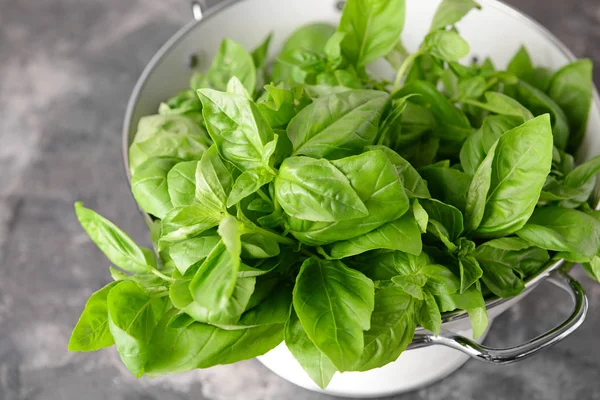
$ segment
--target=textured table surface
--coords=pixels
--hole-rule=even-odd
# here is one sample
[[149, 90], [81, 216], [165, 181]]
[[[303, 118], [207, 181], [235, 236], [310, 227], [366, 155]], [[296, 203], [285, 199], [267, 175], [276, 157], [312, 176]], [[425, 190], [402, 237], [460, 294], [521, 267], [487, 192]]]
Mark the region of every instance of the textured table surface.
[[[255, 360], [153, 380], [132, 378], [122, 367], [114, 350], [106, 350], [90, 354], [71, 354], [66, 351], [67, 340], [88, 295], [108, 281], [107, 261], [87, 238], [75, 219], [73, 201], [80, 200], [118, 223], [136, 239], [144, 240], [147, 232], [131, 198], [122, 166], [120, 140], [121, 125], [127, 99], [139, 74], [154, 53], [189, 17], [188, 0], [45, 0], [0, 0], [0, 400], [104, 400], [206, 400], [280, 400], [331, 399], [296, 387], [275, 376]], [[534, 357], [510, 366], [496, 367], [471, 361], [447, 379], [423, 389], [393, 399], [530, 399], [600, 399], [600, 347], [597, 340], [600, 329], [600, 286], [582, 278], [592, 305], [586, 324], [564, 342]], [[510, 1], [539, 20], [567, 44], [579, 56], [590, 56], [600, 66], [600, 2], [596, 0], [514, 0]], [[486, 343], [500, 346], [519, 343], [554, 325], [570, 311], [561, 293], [545, 286], [496, 321]]]

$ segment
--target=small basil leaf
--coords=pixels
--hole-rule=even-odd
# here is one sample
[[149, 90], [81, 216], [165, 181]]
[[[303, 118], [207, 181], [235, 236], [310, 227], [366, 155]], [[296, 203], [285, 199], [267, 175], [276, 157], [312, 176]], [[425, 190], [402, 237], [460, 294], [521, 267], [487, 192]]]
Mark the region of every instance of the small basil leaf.
[[181, 162], [175, 165], [167, 174], [167, 182], [168, 192], [172, 205], [176, 207], [186, 206], [195, 203], [196, 196], [196, 177], [195, 177], [198, 161], [191, 161], [187, 162]]
[[168, 172], [181, 161], [173, 158], [150, 158], [137, 167], [131, 179], [131, 190], [136, 201], [142, 210], [161, 219], [173, 208], [168, 190], [167, 179]]
[[470, 11], [475, 8], [480, 9], [481, 7], [479, 4], [472, 0], [443, 0], [437, 8], [432, 21], [430, 31], [446, 28], [447, 26], [456, 24], [459, 21]]
[[435, 299], [431, 293], [425, 291], [424, 301], [420, 305], [419, 310], [417, 314], [417, 321], [423, 328], [428, 330], [437, 335], [440, 333], [441, 327], [441, 316], [440, 311]]

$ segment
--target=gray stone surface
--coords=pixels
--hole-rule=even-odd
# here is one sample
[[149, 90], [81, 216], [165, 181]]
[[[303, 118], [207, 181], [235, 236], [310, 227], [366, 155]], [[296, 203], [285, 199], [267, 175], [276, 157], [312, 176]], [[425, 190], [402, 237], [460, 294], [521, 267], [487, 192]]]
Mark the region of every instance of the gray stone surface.
[[[194, 399], [226, 400], [330, 399], [301, 389], [276, 377], [255, 360], [153, 380], [132, 378], [123, 368], [112, 349], [91, 354], [73, 354], [66, 352], [67, 339], [88, 295], [108, 281], [107, 261], [86, 237], [75, 218], [72, 205], [78, 199], [117, 222], [137, 240], [146, 240], [146, 229], [131, 198], [122, 165], [120, 145], [120, 129], [127, 99], [139, 74], [154, 53], [189, 17], [188, 0], [115, 0], [93, 1], [69, 0], [0, 0], [0, 400], [105, 400], [159, 400]], [[600, 286], [582, 278], [592, 304], [587, 322], [567, 340], [537, 356], [512, 366], [496, 367], [470, 361], [462, 369], [437, 384], [394, 399], [565, 399], [600, 399], [600, 347], [597, 340], [600, 329]], [[596, 0], [511, 0], [558, 35], [579, 56], [590, 56], [600, 64], [600, 3]], [[569, 311], [559, 292], [544, 287], [497, 320], [486, 343], [503, 347], [532, 337], [560, 320]]]

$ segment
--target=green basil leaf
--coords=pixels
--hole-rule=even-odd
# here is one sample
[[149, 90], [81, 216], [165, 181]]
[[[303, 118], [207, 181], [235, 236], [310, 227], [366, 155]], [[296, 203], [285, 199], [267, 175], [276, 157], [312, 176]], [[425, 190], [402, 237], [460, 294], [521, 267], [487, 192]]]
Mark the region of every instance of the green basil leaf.
[[294, 153], [313, 157], [334, 159], [354, 155], [360, 153], [364, 147], [373, 143], [377, 137], [379, 122], [389, 97], [385, 92], [370, 90], [350, 90], [319, 99], [305, 108], [292, 119], [287, 129], [287, 133], [293, 145]]
[[553, 206], [537, 208], [523, 228], [516, 232], [519, 237], [541, 248], [549, 250], [578, 253], [590, 256], [596, 255], [600, 247], [600, 221], [589, 215], [580, 211]]
[[227, 207], [226, 203], [232, 189], [232, 183], [231, 168], [221, 158], [215, 146], [211, 146], [203, 155], [197, 166], [195, 173], [195, 197], [198, 203], [210, 210], [218, 212], [225, 212]]
[[168, 313], [159, 324], [150, 344], [151, 354], [145, 369], [148, 376], [156, 376], [187, 371], [198, 368], [206, 368], [221, 364], [229, 364], [248, 359], [264, 354], [278, 345], [283, 340], [283, 324], [266, 325], [253, 328], [237, 330], [224, 330], [211, 325], [199, 323], [194, 323], [182, 329], [166, 326], [171, 317]]
[[371, 328], [364, 333], [364, 349], [360, 359], [354, 366], [352, 370], [365, 371], [380, 367], [397, 360], [400, 355], [412, 341], [416, 326], [414, 311], [414, 301], [400, 288], [392, 286], [380, 289], [375, 294], [374, 308], [371, 318]]
[[235, 288], [240, 263], [241, 247], [241, 235], [238, 221], [233, 217], [227, 216], [220, 222], [218, 232], [221, 237], [221, 242], [215, 246], [206, 259], [199, 268], [189, 286], [194, 300], [204, 307], [211, 310], [217, 310], [225, 307]]
[[427, 277], [423, 275], [400, 275], [392, 278], [393, 283], [399, 287], [405, 292], [414, 298], [418, 300], [424, 300], [425, 293], [424, 295], [423, 287], [427, 281]]
[[202, 154], [211, 144], [211, 140], [204, 128], [192, 119], [178, 115], [165, 116], [161, 115], [153, 115], [140, 118], [134, 140], [129, 149], [129, 166], [131, 174], [135, 174], [136, 168], [150, 158], [157, 157], [170, 157], [185, 161], [198, 160]]
[[93, 351], [112, 346], [114, 341], [109, 329], [108, 322], [108, 317], [107, 298], [110, 290], [116, 286], [119, 282], [113, 282], [92, 294], [86, 303], [85, 307], [72, 333], [68, 346], [68, 350], [74, 352], [84, 352]]
[[216, 89], [221, 91], [225, 91], [230, 80], [234, 77], [238, 78], [248, 92], [252, 94], [256, 86], [256, 68], [252, 56], [238, 43], [230, 39], [224, 39], [221, 44], [210, 68], [204, 77], [205, 81], [203, 87]]
[[[146, 255], [152, 251], [146, 249], [142, 249], [127, 235], [111, 222], [92, 210], [85, 208], [80, 201], [75, 204], [75, 212], [80, 223], [89, 236], [110, 261], [116, 266], [124, 270], [134, 273], [141, 273], [148, 272], [150, 265], [154, 260]], [[147, 250], [146, 254], [143, 250]]]
[[[294, 289], [293, 300], [294, 308], [302, 325], [311, 341], [327, 356], [340, 371], [350, 370], [360, 358], [364, 348], [364, 339], [363, 331], [370, 329], [370, 320], [374, 305], [374, 287], [372, 281], [359, 272], [349, 268], [339, 261], [325, 261], [314, 258], [310, 258], [304, 262], [298, 275]], [[324, 336], [323, 332], [332, 332]]]
[[173, 243], [196, 236], [218, 225], [222, 218], [222, 214], [217, 213], [198, 204], [188, 206], [175, 208], [168, 213], [163, 220], [161, 226], [161, 232], [159, 242], [159, 249], [161, 251]]
[[484, 95], [487, 87], [487, 83], [486, 79], [482, 76], [477, 76], [473, 77], [465, 78], [459, 80], [457, 84], [458, 98], [461, 99], [476, 99]]
[[456, 62], [468, 55], [470, 51], [470, 46], [456, 31], [436, 30], [427, 35], [424, 40], [420, 50], [422, 52], [430, 53], [431, 55], [447, 62]]
[[486, 92], [485, 95], [486, 103], [470, 100], [463, 100], [467, 104], [472, 105], [494, 113], [505, 116], [509, 116], [521, 118], [523, 122], [533, 118], [532, 112], [516, 100], [502, 93], [494, 92]]
[[523, 227], [533, 212], [546, 178], [550, 170], [552, 158], [552, 136], [548, 114], [528, 121], [522, 125], [507, 132], [499, 138], [492, 165], [492, 180], [486, 202], [484, 216], [476, 231], [479, 236], [503, 236], [514, 232]]
[[435, 295], [450, 294], [456, 293], [460, 288], [460, 281], [449, 268], [438, 264], [429, 264], [429, 263], [421, 267], [421, 272], [427, 277], [427, 281], [425, 287], [428, 291]]
[[423, 328], [428, 330], [437, 335], [440, 333], [441, 327], [441, 314], [438, 306], [435, 299], [431, 293], [425, 291], [425, 296], [424, 300], [421, 304], [419, 310], [417, 314], [417, 321]]
[[467, 310], [470, 320], [473, 332], [473, 338], [476, 339], [480, 338], [486, 331], [488, 327], [489, 323], [488, 315], [487, 314], [487, 310], [485, 306]]
[[136, 201], [142, 210], [161, 219], [173, 208], [169, 194], [167, 183], [167, 173], [181, 160], [170, 158], [150, 158], [136, 168], [131, 180], [131, 190]]
[[331, 361], [310, 339], [301, 324], [296, 313], [292, 310], [290, 317], [286, 324], [284, 333], [285, 343], [287, 347], [302, 367], [316, 384], [323, 389], [328, 385], [337, 369]]
[[417, 199], [414, 199], [412, 206], [412, 212], [421, 233], [425, 233], [427, 228], [429, 217], [427, 213], [423, 207], [419, 203]]
[[535, 115], [538, 116], [549, 112], [552, 122], [552, 131], [555, 146], [564, 150], [569, 139], [569, 128], [566, 115], [562, 109], [546, 94], [525, 82], [520, 81], [517, 87], [516, 99]]
[[434, 198], [451, 205], [462, 211], [466, 208], [468, 188], [471, 183], [471, 177], [465, 173], [455, 168], [447, 168], [430, 166], [420, 170], [422, 177], [426, 180], [429, 190]]
[[265, 161], [266, 145], [274, 139], [274, 134], [269, 124], [265, 120], [254, 102], [244, 96], [216, 91], [211, 89], [199, 89], [198, 94], [203, 104], [203, 113], [208, 131], [222, 157], [229, 161], [242, 170], [260, 167], [269, 167]]
[[405, 213], [401, 218], [395, 221], [387, 223], [376, 229], [368, 233], [345, 241], [341, 241], [333, 243], [330, 250], [330, 254], [332, 258], [343, 258], [351, 256], [375, 249], [386, 249], [403, 251], [412, 254], [416, 255], [420, 254], [422, 249], [421, 234], [416, 221], [412, 213]]
[[[332, 222], [315, 222], [302, 219], [292, 218], [287, 218], [287, 225], [294, 236], [303, 243], [311, 245], [321, 245], [349, 239], [369, 232], [388, 222], [396, 220], [406, 212], [410, 205], [395, 168], [381, 151], [369, 151], [359, 155], [333, 161], [332, 164], [347, 177], [352, 187], [368, 210], [368, 216], [344, 221]], [[320, 175], [315, 174], [307, 178], [311, 180]]]
[[423, 207], [429, 216], [430, 224], [432, 220], [434, 220], [442, 224], [445, 228], [449, 236], [448, 237], [451, 241], [455, 241], [460, 236], [464, 229], [463, 218], [462, 213], [456, 208], [452, 206], [435, 199], [423, 199], [419, 202]]
[[370, 213], [351, 185], [347, 177], [330, 162], [324, 159], [315, 159], [307, 157], [290, 157], [284, 161], [275, 180], [275, 193], [277, 200], [286, 213], [292, 217], [315, 221], [339, 221], [364, 217]]
[[453, 25], [460, 21], [468, 12], [475, 8], [480, 9], [481, 7], [479, 4], [472, 0], [443, 0], [438, 7], [434, 15], [430, 30], [432, 31], [445, 28], [450, 25]]
[[461, 287], [460, 288], [460, 293], [463, 293], [476, 282], [482, 277], [483, 272], [476, 258], [472, 256], [468, 256], [459, 258], [460, 278]]
[[362, 66], [388, 54], [394, 47], [404, 26], [405, 8], [404, 0], [348, 0], [345, 5], [337, 32], [344, 32], [346, 36], [342, 42], [342, 49], [345, 56], [357, 66]]
[[586, 263], [582, 263], [582, 267], [591, 278], [595, 280], [600, 282], [600, 257], [596, 256], [595, 256], [590, 260], [591, 261]]
[[261, 101], [257, 102], [257, 107], [261, 114], [272, 128], [285, 128], [291, 120], [298, 112], [298, 108], [295, 103], [294, 93], [290, 90], [285, 89], [281, 83], [275, 86], [273, 85], [267, 85], [264, 87], [267, 95], [267, 97]]
[[220, 241], [220, 237], [217, 235], [207, 235], [184, 240], [171, 245], [167, 250], [170, 257], [173, 261], [180, 274], [185, 275], [189, 268], [205, 259]]
[[139, 378], [143, 373], [145, 365], [151, 355], [149, 344], [156, 327], [165, 310], [165, 302], [160, 298], [151, 298], [137, 283], [130, 281], [122, 281], [108, 293], [107, 302], [109, 328], [114, 340], [121, 359], [130, 372]]
[[378, 150], [384, 153], [395, 168], [403, 183], [406, 193], [409, 197], [426, 198], [430, 198], [431, 196], [429, 192], [427, 182], [423, 179], [412, 165], [393, 150], [386, 146], [377, 145], [375, 146], [367, 146], [367, 150]]
[[253, 233], [251, 234], [246, 234], [242, 236], [242, 257], [250, 259], [263, 259], [277, 256], [280, 252], [279, 244], [273, 240], [259, 233]]
[[167, 182], [168, 192], [171, 202], [174, 207], [178, 207], [190, 205], [195, 203], [196, 183], [195, 177], [198, 161], [191, 161], [187, 162], [181, 162], [175, 165], [167, 174]]
[[491, 185], [492, 175], [492, 166], [495, 154], [496, 144], [494, 144], [487, 154], [485, 158], [478, 167], [469, 186], [465, 210], [465, 229], [470, 232], [476, 230], [483, 219], [486, 205], [487, 197]]
[[469, 289], [462, 293], [456, 293], [451, 295], [453, 301], [457, 308], [468, 310], [483, 307], [485, 306], [485, 301], [480, 290], [473, 286], [469, 288]]
[[522, 79], [533, 71], [534, 67], [529, 54], [524, 46], [521, 46], [518, 51], [508, 64], [507, 71], [513, 74]]
[[556, 72], [551, 79], [548, 90], [548, 95], [564, 112], [568, 121], [570, 135], [568, 142], [568, 147], [572, 153], [578, 149], [585, 134], [589, 114], [592, 102], [593, 91], [592, 68], [593, 68], [592, 61], [588, 59], [584, 59], [576, 61], [565, 66]]
[[260, 190], [260, 188], [269, 183], [275, 178], [275, 175], [270, 171], [263, 168], [258, 168], [254, 169], [250, 169], [243, 172], [236, 180], [227, 199], [227, 207], [231, 207], [238, 203], [245, 198]]

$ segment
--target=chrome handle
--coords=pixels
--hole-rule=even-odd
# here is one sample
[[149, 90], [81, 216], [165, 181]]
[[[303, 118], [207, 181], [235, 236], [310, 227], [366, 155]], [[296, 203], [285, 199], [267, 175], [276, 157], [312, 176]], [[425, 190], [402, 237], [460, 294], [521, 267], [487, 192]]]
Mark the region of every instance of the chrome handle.
[[494, 364], [506, 364], [519, 361], [561, 341], [575, 331], [584, 322], [588, 308], [588, 301], [584, 291], [580, 284], [565, 272], [557, 271], [548, 277], [549, 282], [569, 293], [574, 303], [574, 310], [570, 317], [557, 327], [523, 344], [508, 348], [502, 349], [491, 348], [480, 344], [475, 341], [448, 331], [442, 331], [438, 337], [429, 333], [417, 333], [414, 338], [409, 348], [416, 348], [434, 345], [443, 345], [460, 351], [473, 358]]
[[193, 0], [191, 3], [191, 7], [193, 19], [196, 21], [200, 21], [202, 19], [203, 15], [203, 11], [206, 7], [205, 6], [204, 1], [198, 0]]

